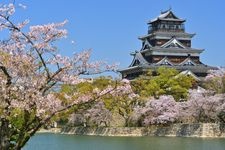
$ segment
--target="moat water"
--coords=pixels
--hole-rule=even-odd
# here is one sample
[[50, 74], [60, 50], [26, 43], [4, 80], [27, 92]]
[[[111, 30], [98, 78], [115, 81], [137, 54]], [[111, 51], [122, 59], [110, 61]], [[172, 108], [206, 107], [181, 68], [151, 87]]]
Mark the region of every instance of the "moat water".
[[31, 139], [23, 149], [24, 150], [225, 150], [225, 138], [196, 138], [174, 137], [111, 137], [89, 136], [65, 135], [61, 134], [40, 133], [31, 138]]

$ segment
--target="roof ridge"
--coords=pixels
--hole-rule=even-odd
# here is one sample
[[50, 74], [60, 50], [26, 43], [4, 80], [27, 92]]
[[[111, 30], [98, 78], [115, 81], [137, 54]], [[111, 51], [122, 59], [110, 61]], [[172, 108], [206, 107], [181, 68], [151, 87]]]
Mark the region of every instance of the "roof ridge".
[[174, 44], [174, 45], [178, 45], [183, 48], [184, 48], [184, 49], [188, 47], [185, 46], [178, 40], [174, 37], [172, 37], [169, 41], [160, 46], [162, 48], [166, 48], [171, 45]]
[[[185, 60], [178, 64], [181, 65], [185, 65], [185, 64], [188, 65], [192, 65], [196, 66], [197, 64], [189, 57], [188, 56]], [[188, 64], [186, 64], [186, 63], [187, 63]]]
[[160, 65], [169, 65], [173, 66], [174, 64], [169, 60], [167, 56], [166, 56], [155, 64]]

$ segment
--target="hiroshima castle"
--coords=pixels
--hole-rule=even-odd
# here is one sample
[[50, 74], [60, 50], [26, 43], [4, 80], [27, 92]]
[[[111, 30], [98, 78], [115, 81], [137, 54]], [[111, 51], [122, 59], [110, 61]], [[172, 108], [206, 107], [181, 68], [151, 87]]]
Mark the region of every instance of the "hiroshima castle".
[[217, 68], [212, 67], [202, 63], [200, 60], [200, 54], [205, 50], [203, 49], [192, 48], [191, 40], [196, 35], [192, 33], [187, 33], [184, 26], [185, 20], [177, 17], [171, 10], [166, 10], [168, 11], [163, 12], [156, 18], [148, 22], [148, 34], [143, 36], [138, 37], [142, 41], [142, 46], [140, 50], [130, 53], [133, 57], [133, 61], [131, 63], [127, 68], [119, 70], [123, 78], [133, 79], [145, 73], [150, 69], [154, 71], [161, 66], [173, 68], [179, 70], [182, 74], [189, 75], [193, 76], [195, 79], [200, 80], [206, 76], [208, 70]]

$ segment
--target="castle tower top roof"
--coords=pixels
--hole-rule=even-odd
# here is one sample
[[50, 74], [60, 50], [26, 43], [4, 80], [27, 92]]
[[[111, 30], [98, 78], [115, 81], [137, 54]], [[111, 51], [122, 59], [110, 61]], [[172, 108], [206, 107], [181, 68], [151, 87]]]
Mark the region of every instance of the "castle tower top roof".
[[185, 22], [185, 20], [178, 17], [173, 13], [171, 9], [170, 9], [166, 11], [162, 11], [161, 14], [157, 17], [149, 21], [148, 24], [151, 24], [157, 21], [161, 20], [168, 21], [172, 21]]

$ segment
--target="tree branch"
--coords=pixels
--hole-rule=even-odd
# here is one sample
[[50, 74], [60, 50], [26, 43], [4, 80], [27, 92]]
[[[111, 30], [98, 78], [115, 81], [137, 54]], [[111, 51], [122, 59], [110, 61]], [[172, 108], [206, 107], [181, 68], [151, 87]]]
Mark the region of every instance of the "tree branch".
[[6, 21], [10, 23], [11, 26], [7, 26], [10, 28], [19, 32], [20, 33], [27, 39], [28, 43], [30, 43], [37, 53], [41, 61], [41, 63], [42, 63], [47, 74], [47, 77], [50, 78], [50, 74], [46, 64], [43, 58], [41, 53], [39, 51], [35, 46], [35, 45], [28, 36], [24, 33], [15, 25], [9, 20], [9, 18], [2, 15], [0, 15], [0, 16], [6, 20]]
[[7, 84], [6, 82], [7, 87], [10, 86], [12, 82], [11, 83], [12, 78], [9, 74], [6, 68], [7, 67], [1, 66], [0, 67], [0, 68], [3, 72], [7, 78]]

